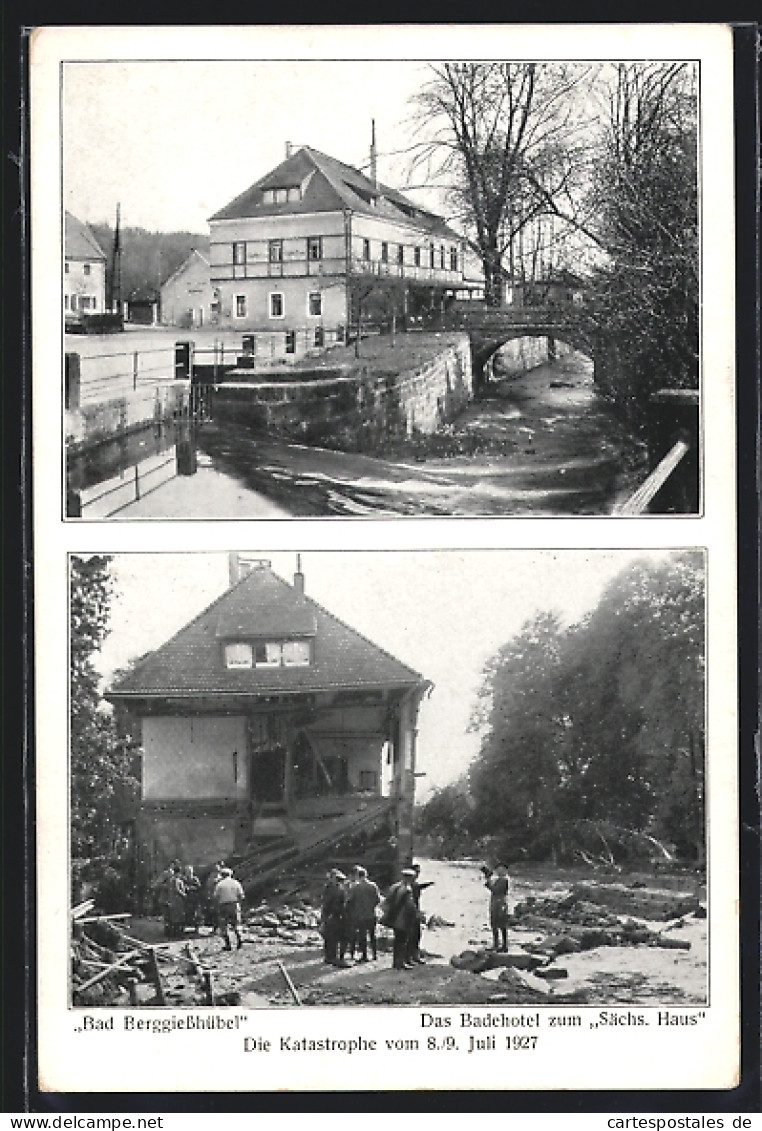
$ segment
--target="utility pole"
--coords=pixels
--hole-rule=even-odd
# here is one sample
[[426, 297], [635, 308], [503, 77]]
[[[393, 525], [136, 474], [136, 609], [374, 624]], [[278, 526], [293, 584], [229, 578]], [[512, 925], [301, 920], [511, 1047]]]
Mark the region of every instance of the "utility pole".
[[108, 305], [111, 312], [119, 313], [121, 305], [121, 253], [120, 230], [120, 203], [116, 204], [116, 217], [109, 285]]

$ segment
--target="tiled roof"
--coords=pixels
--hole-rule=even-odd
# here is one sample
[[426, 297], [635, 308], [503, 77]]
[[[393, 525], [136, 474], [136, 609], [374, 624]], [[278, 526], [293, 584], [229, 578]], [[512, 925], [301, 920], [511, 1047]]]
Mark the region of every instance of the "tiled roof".
[[72, 259], [98, 259], [105, 260], [105, 255], [89, 227], [67, 211], [65, 215], [64, 240], [65, 257]]
[[[342, 210], [382, 217], [414, 226], [431, 234], [457, 240], [461, 238], [437, 215], [421, 208], [401, 193], [383, 184], [374, 182], [357, 169], [310, 147], [302, 147], [209, 219], [213, 221]], [[301, 185], [305, 188], [300, 199], [279, 204], [263, 202], [265, 189], [295, 187]], [[371, 198], [377, 199], [375, 204], [370, 203]]]
[[[293, 587], [266, 567], [255, 568], [162, 646], [138, 663], [135, 668], [106, 694], [109, 699], [144, 697], [294, 693], [343, 688], [411, 687], [422, 683], [422, 677], [308, 598], [300, 596]], [[227, 669], [223, 662], [222, 637], [239, 629], [258, 634], [264, 624], [270, 625], [272, 638], [307, 635], [304, 625], [314, 625], [313, 656], [309, 667], [256, 667], [249, 669]]]

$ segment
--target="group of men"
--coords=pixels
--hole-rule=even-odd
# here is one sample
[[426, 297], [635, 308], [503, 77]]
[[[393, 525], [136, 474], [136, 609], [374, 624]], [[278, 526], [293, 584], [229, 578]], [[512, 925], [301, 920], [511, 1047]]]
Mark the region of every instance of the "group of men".
[[321, 912], [321, 926], [324, 943], [324, 962], [345, 968], [358, 951], [358, 962], [365, 962], [378, 957], [376, 930], [379, 921], [394, 931], [393, 964], [394, 969], [411, 969], [424, 962], [420, 950], [422, 918], [420, 907], [421, 890], [432, 885], [420, 882], [420, 864], [402, 870], [400, 881], [391, 886], [382, 904], [379, 888], [369, 877], [364, 866], [356, 865], [351, 880], [337, 867], [329, 872], [323, 892]]
[[241, 936], [242, 908], [245, 897], [242, 885], [234, 877], [231, 869], [220, 862], [213, 866], [203, 886], [192, 865], [184, 865], [176, 859], [158, 881], [163, 894], [163, 905], [166, 937], [181, 935], [186, 927], [198, 928], [202, 922], [223, 936], [226, 949], [231, 950], [230, 931], [235, 936], [238, 949], [243, 945]]
[[[378, 958], [377, 922], [394, 930], [393, 968], [406, 971], [424, 962], [420, 949], [422, 921], [420, 903], [422, 890], [432, 885], [420, 882], [420, 865], [414, 864], [403, 869], [399, 880], [391, 886], [383, 902], [378, 885], [369, 878], [366, 867], [355, 865], [351, 880], [337, 867], [329, 872], [322, 894], [321, 927], [324, 943], [324, 962], [345, 968], [357, 953], [359, 962], [364, 963]], [[165, 928], [168, 938], [180, 934], [187, 926], [198, 927], [202, 921], [223, 937], [225, 950], [232, 950], [231, 933], [239, 950], [243, 944], [241, 932], [244, 889], [229, 867], [221, 863], [213, 865], [203, 887], [192, 866], [175, 859], [159, 881], [163, 894]]]

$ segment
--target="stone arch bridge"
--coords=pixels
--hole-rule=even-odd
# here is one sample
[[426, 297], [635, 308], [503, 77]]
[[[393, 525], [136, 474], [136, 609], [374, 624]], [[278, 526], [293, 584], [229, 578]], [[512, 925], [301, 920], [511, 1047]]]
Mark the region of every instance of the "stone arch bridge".
[[521, 307], [491, 308], [474, 304], [474, 309], [466, 309], [465, 304], [444, 313], [441, 325], [443, 329], [465, 331], [470, 336], [474, 378], [477, 385], [487, 377], [485, 368], [497, 350], [510, 341], [522, 337], [545, 337], [551, 342], [559, 340], [586, 354], [593, 362], [595, 378], [603, 343], [603, 335], [599, 326], [590, 315], [571, 307]]

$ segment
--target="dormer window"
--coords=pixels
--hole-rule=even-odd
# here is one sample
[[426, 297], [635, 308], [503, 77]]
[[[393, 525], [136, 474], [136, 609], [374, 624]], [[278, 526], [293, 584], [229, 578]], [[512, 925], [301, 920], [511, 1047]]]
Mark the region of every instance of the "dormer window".
[[253, 652], [251, 644], [239, 642], [229, 643], [225, 645], [225, 664], [228, 669], [247, 668], [253, 668]]
[[239, 669], [289, 667], [298, 667], [309, 666], [311, 658], [311, 649], [309, 640], [275, 640], [271, 641], [243, 642], [239, 641], [226, 643], [224, 647], [224, 658], [226, 669]]
[[299, 201], [302, 196], [302, 190], [300, 185], [263, 189], [263, 204], [281, 204], [289, 202]]
[[308, 666], [310, 662], [310, 645], [308, 641], [304, 640], [295, 640], [293, 641], [284, 641], [282, 647], [282, 659], [283, 665], [287, 667]]

